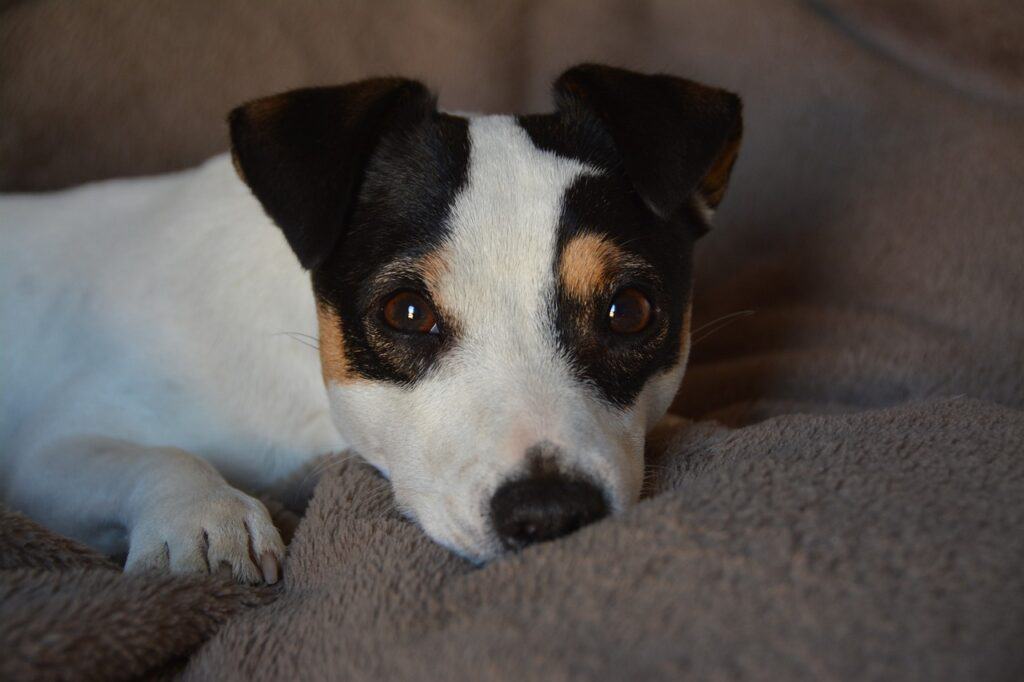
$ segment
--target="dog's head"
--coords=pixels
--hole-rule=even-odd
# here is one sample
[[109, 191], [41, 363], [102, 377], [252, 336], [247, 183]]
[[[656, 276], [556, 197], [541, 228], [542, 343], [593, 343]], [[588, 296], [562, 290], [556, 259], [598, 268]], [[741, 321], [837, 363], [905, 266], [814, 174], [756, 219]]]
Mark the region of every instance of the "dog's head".
[[475, 560], [484, 560], [507, 548], [555, 537], [636, 501], [641, 489], [645, 432], [664, 414], [680, 383], [689, 350], [692, 249], [724, 192], [741, 136], [740, 102], [734, 95], [674, 77], [585, 65], [568, 70], [553, 85], [558, 110], [546, 115], [465, 117], [437, 112], [434, 98], [418, 81], [379, 78], [339, 87], [296, 90], [239, 107], [229, 117], [236, 167], [310, 273], [319, 314], [322, 367], [335, 421], [359, 452], [391, 479], [397, 501], [436, 540]]

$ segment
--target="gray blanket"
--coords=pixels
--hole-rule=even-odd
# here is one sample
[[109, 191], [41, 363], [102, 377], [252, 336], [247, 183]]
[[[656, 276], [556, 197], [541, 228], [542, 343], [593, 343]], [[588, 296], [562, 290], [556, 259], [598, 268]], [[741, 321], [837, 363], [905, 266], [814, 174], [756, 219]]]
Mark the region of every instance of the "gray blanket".
[[[235, 3], [154, 3], [149, 24], [132, 8], [82, 3], [17, 2], [0, 23], [0, 145], [4, 187], [51, 187], [105, 175], [180, 165], [216, 149], [223, 124], [174, 112], [226, 110], [240, 87], [297, 85], [387, 71], [411, 72], [443, 85], [460, 78], [451, 107], [543, 109], [550, 78], [568, 63], [589, 59], [681, 74], [731, 88], [745, 96], [747, 132], [734, 179], [713, 231], [697, 249], [694, 359], [674, 408], [677, 414], [650, 442], [647, 498], [629, 513], [478, 569], [446, 553], [394, 513], [386, 483], [351, 459], [327, 467], [291, 545], [283, 584], [269, 595], [212, 579], [124, 578], [109, 563], [10, 514], [0, 519], [0, 678], [136, 675], [146, 671], [191, 678], [495, 679], [1020, 679], [1024, 672], [1024, 126], [1024, 17], [1012, 2], [984, 0], [984, 11], [967, 14], [956, 3], [748, 0], [671, 3], [622, 1], [510, 3], [491, 13], [454, 2], [416, 3], [390, 19], [340, 4], [303, 12], [269, 2], [243, 12]], [[87, 115], [97, 82], [115, 89], [115, 67], [126, 73], [120, 113], [133, 133]], [[43, 88], [18, 96], [64, 53], [65, 69], [92, 68], [99, 80], [61, 70], [60, 106]], [[175, 121], [187, 119], [191, 146], [173, 159]], [[97, 48], [90, 61], [72, 58], [100, 32], [117, 60]], [[336, 63], [327, 55], [341, 33], [354, 35]], [[366, 26], [376, 27], [378, 43], [359, 62]], [[279, 45], [293, 45], [283, 66], [271, 67]], [[410, 20], [428, 35], [410, 43]], [[191, 35], [188, 51], [174, 40]]]
[[[0, 570], [0, 643], [7, 654], [0, 668], [6, 680], [56, 676], [127, 677], [159, 664], [190, 679], [828, 679], [1015, 679], [1024, 671], [1024, 457], [1024, 420], [1018, 411], [960, 397], [847, 415], [779, 417], [737, 430], [708, 422], [667, 425], [651, 442], [649, 498], [628, 514], [478, 569], [452, 556], [395, 513], [385, 480], [349, 458], [328, 466], [289, 550], [286, 579], [275, 596], [211, 579], [123, 577], [82, 551], [56, 568], [53, 557], [72, 551], [38, 531], [28, 543], [50, 570]], [[185, 664], [180, 659], [233, 614], [233, 618]], [[0, 539], [7, 557], [17, 552], [8, 529]]]
[[236, 617], [189, 662], [188, 679], [219, 679], [229, 673], [260, 679], [421, 679], [425, 680], [530, 679], [989, 679], [1024, 671], [1024, 532], [1024, 459], [1011, 455], [1024, 441], [1024, 422], [1018, 413], [969, 399], [950, 399], [837, 417], [803, 416], [771, 420], [737, 431], [709, 424], [671, 431], [663, 456], [652, 462], [653, 496], [629, 514], [477, 570], [453, 558], [393, 512], [385, 483], [363, 467], [342, 465], [322, 481], [292, 547], [284, 593], [272, 606]]

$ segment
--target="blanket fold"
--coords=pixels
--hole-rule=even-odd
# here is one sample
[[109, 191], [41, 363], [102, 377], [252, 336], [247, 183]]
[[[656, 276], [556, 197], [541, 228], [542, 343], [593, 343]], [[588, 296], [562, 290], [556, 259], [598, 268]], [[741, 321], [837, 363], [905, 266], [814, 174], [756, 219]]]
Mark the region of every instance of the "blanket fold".
[[0, 680], [88, 679], [124, 680], [174, 667], [229, 618], [245, 609], [268, 603], [274, 596], [272, 591], [241, 586], [223, 578], [162, 575], [123, 575], [116, 564], [87, 548], [45, 530], [19, 514], [0, 510], [0, 652]]
[[1014, 644], [1024, 638], [1024, 458], [1024, 418], [1016, 411], [969, 399], [947, 399], [855, 414], [781, 417], [740, 429], [678, 421], [651, 440], [649, 496], [638, 508], [567, 537], [479, 567], [454, 559], [394, 512], [385, 482], [363, 464], [340, 462], [320, 483], [293, 544], [282, 594], [272, 606], [233, 618], [188, 664], [185, 679], [449, 679], [910, 679], [996, 679], [1024, 669], [1024, 653]]

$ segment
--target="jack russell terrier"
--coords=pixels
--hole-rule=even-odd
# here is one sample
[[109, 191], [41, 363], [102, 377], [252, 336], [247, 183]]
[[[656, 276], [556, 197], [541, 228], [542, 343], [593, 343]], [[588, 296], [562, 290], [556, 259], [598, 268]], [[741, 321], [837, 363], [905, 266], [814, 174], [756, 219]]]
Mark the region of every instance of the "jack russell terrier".
[[[239, 106], [229, 116], [232, 151], [192, 170], [150, 178], [112, 180], [57, 193], [0, 198], [0, 488], [4, 502], [54, 529], [111, 554], [127, 554], [126, 570], [231, 571], [238, 580], [275, 582], [285, 549], [266, 509], [254, 496], [324, 453], [352, 449], [389, 478], [398, 507], [438, 542], [473, 561], [560, 536], [636, 502], [641, 490], [645, 433], [664, 415], [680, 384], [689, 350], [692, 252], [725, 190], [741, 137], [741, 104], [736, 95], [675, 77], [583, 64], [566, 71], [553, 85], [557, 111], [548, 114], [464, 116], [438, 112], [433, 95], [419, 82], [392, 77], [289, 92]], [[295, 340], [297, 334], [318, 339], [319, 354]]]

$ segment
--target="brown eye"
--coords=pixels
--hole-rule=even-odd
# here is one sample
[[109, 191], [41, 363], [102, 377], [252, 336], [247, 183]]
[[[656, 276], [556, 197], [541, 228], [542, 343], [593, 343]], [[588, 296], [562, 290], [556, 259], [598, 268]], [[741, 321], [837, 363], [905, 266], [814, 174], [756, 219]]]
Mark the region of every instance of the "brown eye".
[[389, 326], [396, 330], [408, 333], [439, 333], [434, 312], [428, 302], [421, 296], [412, 292], [404, 291], [392, 295], [385, 303], [383, 309], [383, 315], [386, 322]]
[[621, 291], [615, 295], [608, 310], [609, 325], [612, 332], [620, 334], [633, 334], [644, 330], [650, 322], [652, 306], [648, 299], [639, 290], [628, 288]]

